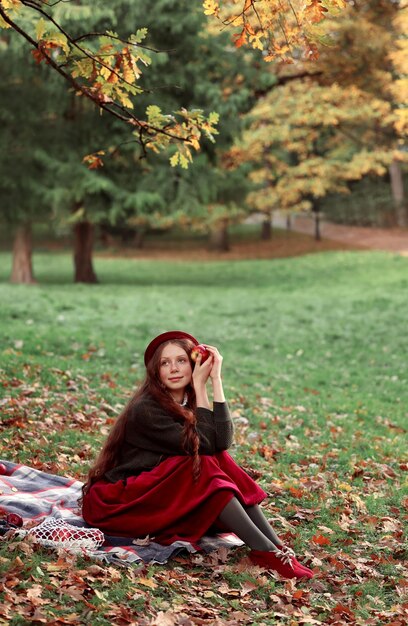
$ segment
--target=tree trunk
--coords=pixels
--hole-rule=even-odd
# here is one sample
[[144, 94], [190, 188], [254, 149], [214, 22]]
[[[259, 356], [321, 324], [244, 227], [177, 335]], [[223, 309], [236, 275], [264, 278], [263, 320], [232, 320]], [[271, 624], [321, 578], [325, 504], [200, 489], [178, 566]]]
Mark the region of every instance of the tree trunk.
[[391, 183], [392, 194], [394, 202], [397, 225], [400, 227], [406, 227], [408, 224], [408, 209], [405, 197], [404, 188], [404, 182], [400, 162], [394, 160], [391, 164], [389, 168]]
[[290, 213], [288, 213], [286, 217], [286, 228], [289, 232], [292, 228], [292, 217]]
[[121, 241], [123, 245], [131, 245], [134, 243], [137, 232], [135, 229], [131, 228], [122, 228], [121, 231]]
[[88, 221], [82, 221], [74, 224], [74, 235], [75, 239], [74, 246], [74, 256], [75, 282], [92, 283], [97, 283], [98, 280], [93, 268], [92, 256], [94, 233], [94, 225]]
[[10, 280], [12, 283], [33, 284], [36, 282], [33, 275], [32, 262], [32, 237], [31, 222], [26, 222], [23, 224], [18, 226], [16, 230], [13, 246], [13, 251], [12, 270]]
[[136, 230], [134, 238], [134, 245], [136, 249], [142, 249], [144, 246], [145, 241], [145, 237], [146, 231], [142, 228], [140, 228]]
[[264, 240], [271, 240], [272, 238], [272, 221], [271, 216], [265, 216], [265, 218], [262, 223], [261, 228], [261, 239]]
[[315, 239], [316, 241], [320, 241], [321, 239], [320, 220], [320, 212], [318, 211], [314, 211], [315, 227]]
[[228, 219], [224, 219], [219, 222], [211, 229], [210, 234], [209, 246], [211, 250], [222, 252], [226, 252], [230, 250], [228, 228]]

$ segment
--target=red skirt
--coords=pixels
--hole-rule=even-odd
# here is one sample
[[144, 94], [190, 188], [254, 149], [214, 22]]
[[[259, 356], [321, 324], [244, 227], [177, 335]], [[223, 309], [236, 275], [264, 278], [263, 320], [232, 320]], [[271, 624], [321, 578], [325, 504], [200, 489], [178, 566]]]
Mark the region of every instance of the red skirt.
[[260, 503], [267, 495], [230, 456], [227, 452], [223, 451], [212, 456], [201, 455], [201, 473], [196, 483], [192, 479], [192, 456], [174, 456], [165, 460], [152, 470], [115, 483], [102, 480], [95, 482], [83, 499], [83, 517], [88, 524], [101, 530], [107, 534], [134, 538], [149, 536], [158, 543], [167, 545], [179, 540], [195, 543], [213, 526], [222, 510], [234, 495], [246, 507]]

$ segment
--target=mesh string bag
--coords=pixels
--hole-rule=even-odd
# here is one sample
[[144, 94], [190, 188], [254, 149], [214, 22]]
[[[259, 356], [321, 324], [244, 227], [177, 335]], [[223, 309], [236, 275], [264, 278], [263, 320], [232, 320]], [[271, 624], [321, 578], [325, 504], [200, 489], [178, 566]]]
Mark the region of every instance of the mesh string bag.
[[34, 538], [35, 541], [47, 547], [60, 548], [75, 552], [81, 552], [85, 550], [94, 550], [102, 546], [104, 542], [104, 536], [103, 532], [95, 528], [87, 528], [77, 527], [61, 519], [50, 518], [46, 518], [43, 522], [29, 531], [28, 535]]

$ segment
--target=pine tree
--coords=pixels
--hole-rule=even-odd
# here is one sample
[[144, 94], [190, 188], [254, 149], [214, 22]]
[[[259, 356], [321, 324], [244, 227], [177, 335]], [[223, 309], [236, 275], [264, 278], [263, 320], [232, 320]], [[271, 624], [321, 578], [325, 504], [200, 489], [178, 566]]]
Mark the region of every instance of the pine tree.
[[32, 222], [45, 217], [49, 214], [49, 208], [44, 202], [44, 195], [47, 185], [44, 168], [40, 156], [41, 150], [47, 150], [53, 141], [53, 127], [56, 114], [55, 102], [52, 96], [54, 83], [43, 69], [35, 67], [34, 61], [24, 63], [25, 51], [20, 41], [4, 36], [2, 42], [0, 56], [2, 68], [2, 86], [0, 98], [0, 169], [2, 173], [0, 180], [0, 198], [1, 218], [14, 232], [12, 273], [11, 278], [12, 282], [34, 283], [31, 255], [32, 239], [31, 230]]
[[[187, 169], [178, 167], [170, 172], [163, 157], [159, 155], [140, 163], [137, 169], [137, 189], [126, 189], [127, 198], [119, 199], [128, 210], [127, 218], [138, 228], [163, 227], [179, 224], [187, 228], [207, 229], [225, 248], [227, 241], [225, 229], [229, 221], [242, 217], [242, 200], [248, 188], [245, 169], [232, 173], [223, 166], [223, 155], [241, 130], [243, 114], [255, 100], [257, 91], [268, 86], [274, 79], [270, 69], [258, 59], [256, 54], [238, 52], [231, 46], [228, 33], [211, 34], [199, 7], [193, 7], [185, 0], [160, 0], [150, 8], [147, 25], [153, 47], [169, 51], [162, 53], [145, 78], [146, 91], [154, 89], [154, 85], [162, 85], [160, 90], [152, 94], [162, 108], [173, 109], [184, 106], [191, 110], [199, 106], [207, 110], [216, 110], [220, 115], [219, 133], [215, 143], [203, 142], [201, 153]], [[136, 2], [133, 6], [136, 21], [143, 20], [143, 6]], [[156, 210], [151, 208], [156, 196]]]
[[[135, 32], [127, 32], [124, 36], [104, 28], [107, 23], [113, 25], [115, 12], [101, 0], [94, 0], [92, 4], [82, 3], [69, 4], [61, 0], [50, 3], [39, 3], [28, 0], [0, 0], [0, 28], [7, 29], [30, 46], [36, 62], [45, 64], [61, 77], [82, 97], [93, 102], [97, 107], [126, 126], [131, 137], [144, 149], [148, 145], [158, 151], [165, 149], [171, 144], [175, 145], [183, 162], [191, 158], [191, 150], [199, 148], [200, 135], [212, 133], [215, 118], [205, 118], [200, 110], [191, 113], [186, 110], [169, 115], [164, 113], [156, 106], [141, 114], [134, 114], [134, 99], [141, 93], [140, 80], [144, 68], [151, 63], [143, 42], [147, 33], [146, 29], [137, 28]], [[99, 150], [93, 154], [87, 155], [87, 162], [92, 168], [103, 164], [103, 151]], [[85, 22], [93, 27], [89, 30], [84, 29]]]
[[[0, 54], [2, 65], [5, 69], [3, 79], [0, 139], [2, 147], [1, 153], [3, 177], [1, 182], [2, 192], [2, 217], [16, 228], [16, 233], [13, 251], [13, 267], [11, 280], [15, 282], [34, 282], [31, 257], [31, 222], [57, 218], [60, 209], [64, 206], [64, 213], [71, 212], [76, 208], [82, 184], [94, 192], [100, 178], [104, 180], [99, 186], [107, 185], [107, 180], [97, 176], [81, 164], [82, 156], [88, 152], [97, 133], [102, 132], [105, 127], [95, 108], [85, 100], [77, 97], [73, 91], [68, 92], [65, 83], [32, 58], [27, 62], [27, 51], [23, 41], [13, 36], [13, 32], [7, 31]], [[95, 27], [107, 12], [98, 15], [96, 11], [85, 13], [83, 8], [70, 6], [71, 18], [78, 29], [85, 18], [91, 16]], [[85, 279], [95, 280], [88, 259], [88, 274]], [[63, 164], [66, 176], [58, 176], [58, 168]], [[83, 234], [84, 229], [76, 224], [75, 229], [78, 234]], [[84, 245], [82, 249], [89, 250], [89, 245]]]

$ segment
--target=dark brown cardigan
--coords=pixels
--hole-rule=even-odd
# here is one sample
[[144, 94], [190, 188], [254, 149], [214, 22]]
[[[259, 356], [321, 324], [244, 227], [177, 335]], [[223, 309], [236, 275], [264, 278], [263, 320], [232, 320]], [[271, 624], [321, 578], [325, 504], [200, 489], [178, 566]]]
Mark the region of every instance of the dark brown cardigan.
[[[154, 400], [149, 396], [142, 396], [135, 404], [128, 419], [125, 430], [125, 437], [119, 461], [116, 467], [110, 470], [104, 476], [110, 482], [115, 482], [133, 475], [137, 475], [144, 471], [149, 471], [163, 460], [171, 456], [184, 455], [189, 454], [182, 448], [182, 440], [183, 426], [180, 422], [178, 417], [170, 415]], [[233, 435], [233, 426], [227, 403], [214, 402], [213, 411], [199, 406], [196, 410], [197, 424], [196, 426], [200, 441], [199, 455], [212, 455], [219, 451], [225, 450], [231, 446]]]

